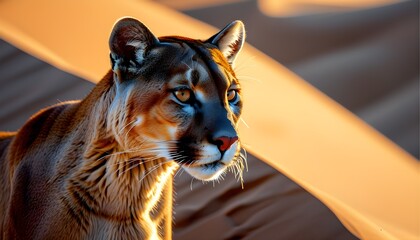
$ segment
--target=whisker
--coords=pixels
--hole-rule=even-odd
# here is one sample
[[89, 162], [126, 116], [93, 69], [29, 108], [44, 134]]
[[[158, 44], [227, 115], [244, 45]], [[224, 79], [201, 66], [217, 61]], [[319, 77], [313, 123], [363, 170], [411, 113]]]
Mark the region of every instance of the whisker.
[[117, 152], [105, 155], [95, 160], [98, 161], [103, 160], [105, 158], [115, 156], [124, 154], [129, 153], [136, 152], [134, 151], [124, 151], [120, 152]]
[[240, 117], [240, 121], [248, 128], [251, 128], [249, 126], [243, 118], [244, 117]]
[[145, 178], [146, 176], [150, 174], [154, 171], [158, 169], [160, 167], [169, 162], [167, 161], [160, 163], [150, 169], [139, 181], [141, 184], [142, 182]]
[[129, 164], [135, 162], [140, 162], [138, 163], [143, 164], [160, 159], [162, 158], [160, 157], [152, 157], [150, 158], [133, 158], [126, 160], [113, 163], [110, 165], [112, 165]]
[[130, 132], [135, 126], [133, 123], [135, 122], [131, 122], [130, 125], [133, 124], [128, 130], [129, 131], [126, 131], [125, 135], [125, 139], [127, 139], [128, 135]]
[[234, 68], [235, 73], [236, 72], [240, 72], [242, 69], [249, 68], [249, 66], [253, 66], [253, 64], [252, 64], [256, 58], [256, 56], [251, 56], [242, 61], [238, 62], [238, 66], [237, 64]]
[[248, 155], [246, 149], [244, 148], [242, 148], [240, 149], [244, 151], [244, 154], [240, 153], [243, 155], [241, 155], [243, 160], [245, 164], [246, 171], [248, 172], [248, 163], [247, 158], [248, 160]]
[[141, 165], [141, 163], [137, 163], [139, 164], [132, 164], [134, 165], [125, 170], [121, 172], [121, 176], [122, 175], [127, 172]]
[[191, 178], [190, 187], [191, 192], [193, 189], [193, 184], [194, 178]]
[[176, 177], [179, 173], [179, 177], [181, 177], [182, 173], [182, 172], [186, 171], [181, 167], [180, 167], [174, 176], [175, 179]]
[[[143, 159], [136, 159], [132, 159], [125, 161], [114, 163], [116, 165], [122, 165], [116, 168], [114, 172], [117, 176], [119, 176], [135, 168], [136, 167], [140, 166], [149, 162], [157, 160], [162, 158], [152, 158], [154, 159], [149, 159], [146, 161], [140, 161]], [[127, 169], [126, 169], [120, 173], [119, 172], [125, 168], [126, 168], [127, 165], [131, 165], [132, 164], [134, 165], [132, 166]], [[170, 162], [170, 160], [168, 160], [164, 162]], [[138, 161], [136, 162], [135, 160], [136, 160]]]
[[118, 131], [118, 135], [120, 135], [124, 129], [135, 122], [137, 120], [134, 120], [128, 123], [124, 126]]
[[[158, 148], [154, 149], [134, 149], [118, 152], [106, 155], [96, 160], [101, 160], [107, 157], [118, 156], [118, 155], [127, 154], [131, 154], [140, 152], [144, 154], [143, 155], [155, 153], [159, 153], [163, 151], [161, 150], [169, 150], [164, 148]], [[170, 151], [170, 149], [172, 149], [173, 148], [169, 148]], [[143, 157], [146, 158], [148, 157]]]

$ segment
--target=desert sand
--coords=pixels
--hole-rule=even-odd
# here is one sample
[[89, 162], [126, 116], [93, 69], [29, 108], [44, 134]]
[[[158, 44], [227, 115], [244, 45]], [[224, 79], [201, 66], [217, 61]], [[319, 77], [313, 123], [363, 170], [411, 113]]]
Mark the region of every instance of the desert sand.
[[[96, 83], [109, 67], [107, 40], [111, 26], [119, 17], [127, 15], [136, 17], [148, 25], [156, 35], [181, 35], [205, 39], [218, 30], [179, 11], [220, 28], [233, 19], [243, 18], [248, 30], [248, 42], [269, 55], [265, 55], [250, 45], [246, 46], [238, 64], [238, 73], [243, 79], [246, 103], [244, 117], [248, 126], [241, 126], [242, 138], [250, 154], [244, 189], [231, 177], [215, 185], [192, 181], [185, 173], [176, 178], [177, 196], [174, 235], [175, 239], [351, 239], [414, 239], [419, 235], [418, 214], [420, 205], [418, 162], [412, 155], [418, 156], [418, 116], [414, 100], [418, 99], [418, 67], [418, 59], [414, 54], [418, 49], [414, 27], [418, 33], [418, 1], [390, 2], [378, 1], [370, 5], [327, 8], [326, 12], [318, 7], [316, 13], [296, 11], [286, 15], [278, 11], [268, 13], [259, 8], [256, 1], [232, 1], [228, 4], [176, 9], [152, 2], [134, 1], [117, 1], [99, 2], [74, 1], [66, 3], [44, 0], [42, 4], [22, 0], [0, 2], [0, 35], [6, 42], [1, 42], [0, 67], [5, 74], [0, 78], [0, 126], [2, 130], [15, 130], [36, 110], [61, 100], [83, 97], [93, 85], [82, 78]], [[408, 153], [353, 114], [361, 116], [410, 152]], [[21, 49], [42, 60], [37, 60], [15, 48]]]

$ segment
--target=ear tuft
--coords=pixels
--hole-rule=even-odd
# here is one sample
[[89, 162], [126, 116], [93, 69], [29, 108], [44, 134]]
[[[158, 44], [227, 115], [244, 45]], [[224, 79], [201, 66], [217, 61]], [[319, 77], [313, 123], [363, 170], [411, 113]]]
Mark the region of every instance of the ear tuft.
[[113, 70], [119, 69], [121, 71], [135, 72], [142, 64], [150, 49], [159, 42], [158, 40], [144, 24], [133, 18], [125, 17], [117, 21], [114, 26], [109, 41], [109, 45], [111, 52], [111, 61]]
[[218, 33], [213, 36], [207, 41], [217, 46], [226, 58], [232, 66], [237, 55], [240, 51], [245, 41], [245, 30], [244, 25], [242, 21], [236, 20], [231, 23], [224, 28]]

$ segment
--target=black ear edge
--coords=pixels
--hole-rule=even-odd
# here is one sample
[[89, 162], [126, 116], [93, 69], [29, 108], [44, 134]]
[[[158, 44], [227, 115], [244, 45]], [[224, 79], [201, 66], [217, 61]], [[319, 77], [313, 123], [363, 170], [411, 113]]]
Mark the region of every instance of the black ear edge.
[[114, 70], [116, 65], [123, 63], [130, 65], [135, 64], [129, 68], [134, 67], [141, 64], [148, 51], [155, 45], [158, 44], [159, 41], [149, 29], [142, 23], [136, 19], [129, 17], [123, 17], [115, 23], [110, 36], [109, 41], [109, 46], [111, 53], [111, 63]]

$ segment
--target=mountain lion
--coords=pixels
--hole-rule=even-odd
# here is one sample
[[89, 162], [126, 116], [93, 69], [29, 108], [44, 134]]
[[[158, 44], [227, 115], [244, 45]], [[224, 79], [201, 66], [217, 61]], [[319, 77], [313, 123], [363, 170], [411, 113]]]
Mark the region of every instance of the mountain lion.
[[217, 179], [229, 169], [241, 178], [245, 158], [240, 152], [241, 146], [236, 130], [242, 107], [241, 87], [233, 69], [233, 63], [244, 42], [245, 34], [242, 22], [234, 21], [212, 37], [205, 41], [173, 36], [157, 38], [140, 22], [132, 18], [122, 18], [115, 24], [109, 40], [111, 64], [111, 69], [84, 100], [61, 103], [42, 110], [30, 118], [17, 133], [0, 133], [0, 226], [3, 239], [170, 239], [172, 235], [172, 180], [175, 172], [182, 169], [197, 179], [208, 181]]

